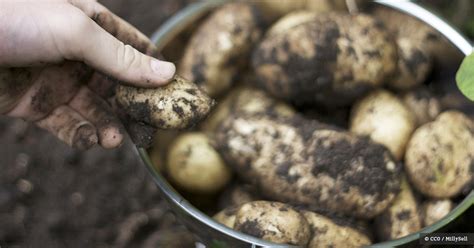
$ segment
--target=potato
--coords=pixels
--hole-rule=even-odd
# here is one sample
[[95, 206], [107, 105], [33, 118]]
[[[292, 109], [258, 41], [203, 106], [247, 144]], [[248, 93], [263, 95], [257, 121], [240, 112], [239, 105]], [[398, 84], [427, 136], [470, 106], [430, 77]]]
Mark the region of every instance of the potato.
[[156, 169], [160, 171], [165, 171], [168, 149], [168, 148], [174, 140], [179, 134], [179, 132], [175, 130], [157, 130], [154, 136], [153, 144], [149, 151], [151, 161]]
[[385, 90], [378, 90], [371, 93], [356, 103], [352, 110], [351, 116], [350, 131], [359, 135], [367, 135], [373, 140], [387, 147], [395, 158], [398, 160], [402, 159], [404, 154], [406, 145], [409, 140], [411, 135], [415, 128], [415, 120], [411, 111], [396, 96]]
[[439, 200], [428, 200], [424, 202], [421, 209], [422, 209], [422, 213], [423, 221], [424, 226], [428, 226], [431, 225], [440, 220], [444, 217], [452, 210], [454, 206], [453, 202], [449, 199], [443, 199]]
[[196, 124], [208, 114], [215, 102], [205, 94], [194, 84], [176, 75], [173, 80], [167, 85], [152, 89], [139, 88], [119, 85], [116, 90], [116, 98], [118, 105], [122, 107], [133, 119], [146, 123], [158, 128], [167, 129], [180, 129], [187, 128]]
[[262, 31], [258, 10], [251, 5], [243, 3], [229, 3], [214, 11], [201, 25], [196, 31], [192, 37], [186, 48], [181, 62], [178, 68], [178, 73], [185, 78], [195, 82], [202, 87], [210, 95], [214, 97], [219, 95], [228, 89], [232, 84], [233, 78], [238, 74], [240, 69], [246, 64], [246, 60], [254, 43], [260, 38]]
[[234, 206], [232, 206], [225, 209], [219, 212], [213, 216], [213, 219], [222, 224], [230, 228], [234, 228], [236, 218], [236, 214], [239, 209], [238, 205]]
[[460, 193], [462, 189], [470, 184], [473, 180], [474, 168], [474, 122], [462, 113], [457, 111], [446, 111], [439, 115], [435, 121], [425, 124], [416, 130], [408, 144], [405, 159], [405, 169], [411, 181], [416, 189], [425, 195], [436, 198], [447, 198], [455, 196]]
[[401, 191], [391, 206], [382, 214], [376, 217], [375, 222], [378, 235], [381, 240], [390, 240], [400, 238], [415, 232], [421, 229], [421, 220], [417, 203], [407, 179], [404, 177], [401, 184]]
[[230, 206], [240, 206], [246, 203], [253, 201], [260, 200], [261, 198], [250, 185], [240, 183], [232, 186], [225, 190], [221, 195], [219, 200], [219, 204], [222, 208], [226, 208]]
[[231, 179], [231, 172], [217, 152], [210, 143], [211, 142], [205, 134], [197, 132], [181, 134], [169, 148], [167, 168], [170, 177], [178, 186], [191, 192], [200, 193], [213, 193], [222, 189]]
[[[397, 61], [396, 46], [380, 23], [371, 17], [362, 14], [352, 15], [336, 13], [317, 15], [308, 19], [311, 14], [299, 12], [304, 17], [298, 18], [293, 13], [291, 18], [284, 18], [275, 24], [255, 50], [252, 56], [252, 65], [263, 88], [274, 96], [299, 104], [311, 104], [315, 103], [333, 106], [340, 105], [347, 105], [370, 89], [380, 86], [395, 70]], [[283, 27], [290, 27], [286, 31]]]
[[346, 225], [342, 225], [327, 217], [310, 211], [302, 211], [303, 216], [305, 217], [309, 224], [311, 231], [311, 238], [307, 248], [328, 247], [358, 247], [367, 246], [371, 244], [370, 238], [365, 234], [356, 229]]
[[309, 206], [313, 208], [321, 208], [363, 218], [371, 218], [384, 210], [394, 198], [399, 191], [398, 166], [392, 159], [388, 151], [381, 145], [372, 142], [365, 138], [358, 138], [348, 133], [326, 125], [304, 119], [298, 116], [290, 118], [280, 118], [262, 115], [249, 115], [237, 116], [233, 115], [223, 122], [216, 135], [218, 148], [224, 159], [231, 165], [243, 180], [255, 185], [264, 196], [283, 202], [290, 202]]
[[401, 37], [396, 40], [398, 51], [398, 70], [393, 79], [388, 81], [388, 86], [394, 89], [401, 90], [406, 90], [421, 85], [426, 79], [431, 69], [432, 64], [431, 61], [431, 56], [422, 45], [409, 39], [412, 37]]
[[417, 127], [434, 120], [438, 116], [441, 111], [441, 105], [439, 100], [426, 88], [420, 88], [413, 90], [406, 93], [401, 97], [405, 105], [410, 109], [413, 114], [415, 118]]
[[257, 201], [243, 204], [236, 213], [234, 228], [236, 230], [271, 242], [304, 246], [308, 243], [310, 236], [310, 231], [308, 223], [303, 216], [289, 205], [277, 202], [261, 201]]
[[214, 133], [219, 125], [232, 113], [263, 114], [283, 116], [291, 116], [295, 114], [295, 110], [284, 102], [278, 101], [269, 96], [265, 91], [246, 86], [237, 88], [230, 92], [216, 108], [211, 113], [207, 119], [202, 122], [201, 127], [202, 130], [207, 132]]

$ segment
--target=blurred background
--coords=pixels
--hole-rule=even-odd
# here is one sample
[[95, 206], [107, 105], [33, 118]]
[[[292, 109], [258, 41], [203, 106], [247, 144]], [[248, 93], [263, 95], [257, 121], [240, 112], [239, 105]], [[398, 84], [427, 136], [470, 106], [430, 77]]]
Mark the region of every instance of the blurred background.
[[[47, 133], [23, 121], [0, 117], [0, 247], [193, 247], [194, 237], [177, 223], [160, 198], [157, 190], [150, 176], [131, 151], [127, 150], [127, 144], [116, 150], [104, 150], [99, 147], [86, 152], [72, 150]], [[193, 0], [143, 0], [139, 1], [113, 0], [100, 1], [118, 15], [131, 23], [148, 36], [168, 18]], [[472, 11], [474, 2], [467, 0], [450, 1], [436, 0], [420, 1], [447, 18], [472, 39], [474, 35], [474, 17]]]

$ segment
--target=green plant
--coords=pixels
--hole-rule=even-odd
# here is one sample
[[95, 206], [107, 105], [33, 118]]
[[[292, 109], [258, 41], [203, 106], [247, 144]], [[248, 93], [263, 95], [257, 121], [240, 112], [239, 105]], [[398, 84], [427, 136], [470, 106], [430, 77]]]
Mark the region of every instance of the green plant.
[[470, 55], [465, 58], [464, 59], [456, 75], [456, 81], [459, 88], [462, 93], [468, 98], [472, 101], [474, 101], [474, 53], [471, 53]]

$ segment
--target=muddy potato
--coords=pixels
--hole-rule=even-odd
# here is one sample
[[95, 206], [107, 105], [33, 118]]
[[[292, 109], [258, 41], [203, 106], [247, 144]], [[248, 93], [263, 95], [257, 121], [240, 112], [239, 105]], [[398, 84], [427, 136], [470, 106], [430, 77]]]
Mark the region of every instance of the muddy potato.
[[428, 196], [436, 198], [448, 198], [459, 194], [463, 188], [467, 186], [472, 182], [474, 173], [474, 122], [462, 113], [457, 111], [446, 111], [439, 115], [436, 120], [423, 125], [416, 130], [408, 144], [405, 159], [405, 170], [414, 186], [420, 192]]
[[424, 226], [428, 226], [431, 225], [440, 220], [444, 217], [452, 210], [454, 206], [453, 202], [449, 199], [442, 199], [440, 200], [429, 200], [425, 201], [422, 205], [422, 212], [423, 222]]
[[429, 74], [432, 65], [431, 56], [423, 46], [417, 42], [413, 42], [410, 37], [401, 37], [396, 40], [398, 51], [398, 62], [397, 67], [398, 69], [392, 80], [388, 80], [388, 86], [397, 90], [407, 90], [423, 84]]
[[403, 95], [402, 99], [405, 105], [410, 109], [413, 114], [415, 118], [417, 127], [434, 120], [438, 116], [441, 111], [441, 106], [439, 100], [426, 88], [422, 87], [408, 92]]
[[211, 99], [194, 84], [176, 75], [173, 80], [167, 85], [152, 89], [139, 88], [119, 85], [116, 90], [116, 99], [118, 104], [134, 119], [162, 129], [180, 129], [187, 128], [196, 124], [201, 120], [206, 117], [214, 104], [214, 100]]
[[412, 113], [403, 103], [399, 98], [387, 91], [383, 90], [377, 90], [366, 96], [355, 104], [352, 110], [351, 116], [350, 131], [359, 135], [367, 135], [373, 140], [387, 147], [395, 158], [398, 160], [402, 159], [404, 154], [406, 145], [409, 140], [411, 135], [415, 128], [415, 119]]
[[208, 94], [214, 97], [222, 93], [230, 87], [234, 78], [245, 64], [253, 44], [259, 39], [262, 31], [258, 11], [252, 5], [243, 3], [230, 3], [223, 6], [211, 14], [198, 29], [192, 37], [186, 48], [181, 62], [178, 68], [179, 74], [201, 86]]
[[299, 104], [307, 104], [318, 103], [328, 105], [347, 105], [370, 89], [380, 86], [395, 70], [397, 61], [396, 48], [395, 44], [379, 22], [371, 17], [362, 14], [352, 15], [336, 13], [317, 15], [312, 18], [308, 18], [311, 14], [299, 12], [303, 17], [297, 18], [293, 13], [291, 18], [283, 18], [275, 24], [254, 51], [252, 57], [252, 65], [263, 88], [274, 96]]
[[309, 248], [326, 247], [360, 247], [367, 246], [371, 244], [371, 240], [367, 235], [360, 231], [350, 226], [344, 225], [339, 224], [333, 220], [327, 217], [317, 213], [309, 211], [303, 211], [301, 212], [308, 222], [311, 230], [311, 236], [310, 241], [307, 247]]
[[276, 100], [262, 90], [246, 86], [242, 87], [239, 87], [230, 92], [214, 110], [210, 114], [208, 118], [201, 123], [201, 130], [211, 133], [214, 133], [218, 127], [230, 114], [234, 113], [257, 114], [266, 114], [282, 116], [291, 116], [295, 114], [295, 111], [292, 107], [281, 101]]
[[212, 193], [220, 190], [230, 181], [231, 175], [230, 169], [226, 165], [220, 156], [211, 144], [211, 142], [205, 134], [197, 132], [192, 133], [186, 133], [179, 136], [170, 147], [167, 158], [167, 170], [171, 178], [178, 186], [191, 192], [200, 193]]
[[381, 145], [372, 142], [366, 138], [360, 138], [330, 126], [307, 120], [297, 116], [290, 118], [279, 118], [262, 115], [256, 116], [243, 116], [231, 116], [223, 122], [216, 135], [219, 151], [227, 162], [232, 165], [241, 179], [254, 185], [263, 196], [283, 202], [290, 202], [315, 208], [324, 209], [362, 218], [371, 218], [384, 210], [391, 202], [399, 191], [399, 166], [392, 160], [388, 150]]
[[385, 212], [375, 218], [377, 234], [381, 240], [390, 240], [400, 238], [415, 232], [421, 229], [422, 225], [419, 213], [419, 208], [410, 186], [406, 178], [404, 177], [401, 184], [401, 191], [393, 203]]
[[213, 219], [218, 222], [230, 228], [234, 228], [236, 218], [236, 214], [239, 209], [240, 204], [235, 206], [231, 206], [222, 210], [213, 216]]
[[242, 205], [239, 209], [236, 214], [234, 229], [241, 232], [269, 241], [277, 243], [305, 246], [308, 242], [310, 237], [310, 231], [308, 223], [304, 217], [299, 212], [295, 210], [289, 205], [277, 202], [261, 201], [255, 201]]

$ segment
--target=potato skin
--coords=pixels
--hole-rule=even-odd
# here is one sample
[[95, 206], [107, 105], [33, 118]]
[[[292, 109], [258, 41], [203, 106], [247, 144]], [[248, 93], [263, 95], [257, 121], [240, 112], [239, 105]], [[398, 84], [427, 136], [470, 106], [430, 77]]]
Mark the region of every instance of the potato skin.
[[361, 247], [370, 245], [371, 241], [369, 237], [365, 234], [352, 227], [348, 226], [341, 225], [335, 222], [331, 219], [327, 217], [317, 213], [309, 211], [303, 211], [301, 212], [308, 222], [311, 230], [311, 238], [307, 248], [328, 247]]
[[405, 93], [401, 97], [405, 105], [410, 109], [413, 114], [415, 118], [417, 127], [434, 120], [438, 116], [441, 111], [441, 106], [440, 102], [427, 88], [421, 87]]
[[203, 133], [196, 132], [192, 133], [186, 133], [179, 136], [170, 147], [167, 158], [167, 170], [172, 180], [179, 186], [191, 192], [202, 193], [212, 193], [221, 190], [230, 180], [231, 176], [231, 172], [224, 162], [221, 157], [213, 147], [209, 138]]
[[355, 104], [352, 110], [351, 117], [350, 131], [359, 135], [367, 135], [373, 140], [387, 147], [391, 152], [394, 157], [398, 160], [402, 159], [404, 154], [406, 145], [410, 138], [412, 133], [415, 129], [415, 120], [411, 111], [404, 105], [402, 101], [388, 91], [382, 90], [377, 90], [366, 96]]
[[[362, 14], [352, 15], [332, 13], [328, 14], [316, 15], [310, 20], [301, 17], [301, 24], [292, 23], [290, 28], [284, 32], [280, 30], [277, 34], [268, 33], [255, 50], [252, 56], [252, 65], [258, 77], [261, 86], [273, 95], [282, 99], [300, 104], [311, 104], [316, 103], [328, 105], [347, 105], [370, 89], [381, 85], [387, 77], [393, 73], [396, 67], [397, 58], [395, 44], [381, 24], [371, 17]], [[279, 22], [274, 26], [286, 26]]]
[[165, 129], [183, 129], [193, 126], [206, 117], [214, 104], [214, 100], [210, 98], [194, 84], [176, 75], [171, 82], [164, 86], [153, 89], [138, 88], [121, 85], [117, 86], [116, 91], [116, 99], [118, 104], [135, 120], [146, 123], [158, 128]]
[[394, 76], [394, 80], [388, 80], [388, 86], [397, 90], [407, 90], [420, 85], [425, 81], [432, 67], [431, 55], [423, 46], [417, 42], [413, 42], [409, 37], [401, 37], [396, 40], [398, 51], [398, 57], [397, 72]]
[[377, 234], [381, 240], [390, 240], [400, 238], [415, 232], [421, 229], [422, 225], [419, 212], [419, 208], [410, 186], [406, 178], [404, 177], [401, 184], [401, 191], [393, 203], [385, 212], [375, 218]]
[[424, 226], [428, 226], [431, 225], [445, 217], [454, 207], [454, 206], [453, 202], [449, 199], [442, 199], [438, 200], [429, 200], [425, 201], [422, 205], [422, 212], [423, 222]]
[[260, 37], [262, 32], [261, 23], [258, 10], [250, 4], [242, 3], [229, 3], [214, 11], [202, 24], [193, 35], [185, 50], [182, 60], [178, 68], [178, 73], [185, 78], [190, 80], [201, 86], [210, 96], [215, 97], [222, 93], [230, 87], [233, 79], [245, 63], [252, 46]]
[[241, 178], [256, 186], [264, 196], [283, 202], [288, 202], [300, 204], [363, 218], [371, 218], [384, 210], [395, 197], [399, 189], [399, 167], [392, 159], [388, 151], [381, 145], [375, 144], [365, 138], [359, 138], [337, 129], [298, 117], [285, 119], [266, 116], [232, 116], [223, 123], [216, 136], [219, 145], [218, 149], [228, 163], [234, 167], [237, 173]]
[[234, 228], [236, 218], [236, 214], [239, 209], [239, 205], [235, 205], [237, 206], [231, 206], [222, 210], [213, 216], [213, 219], [222, 224], [230, 228]]
[[255, 201], [242, 205], [239, 209], [236, 214], [234, 229], [261, 239], [277, 243], [305, 246], [308, 242], [310, 237], [310, 231], [308, 223], [303, 216], [289, 205], [278, 202], [260, 201]]
[[414, 186], [420, 192], [428, 196], [436, 198], [447, 198], [452, 197], [460, 193], [463, 188], [469, 185], [472, 181], [474, 173], [474, 122], [462, 113], [457, 111], [446, 111], [439, 115], [435, 121], [427, 123], [416, 130], [408, 144], [405, 159], [405, 170]]
[[223, 192], [222, 192], [218, 203], [221, 208], [226, 208], [230, 206], [240, 206], [246, 203], [254, 201], [261, 200], [261, 198], [257, 192], [251, 187], [251, 185], [240, 183], [236, 183], [227, 189]]

